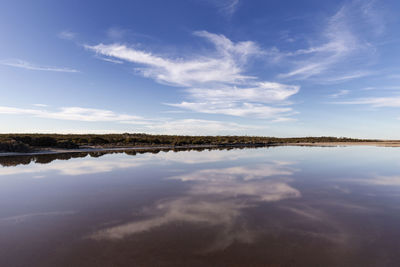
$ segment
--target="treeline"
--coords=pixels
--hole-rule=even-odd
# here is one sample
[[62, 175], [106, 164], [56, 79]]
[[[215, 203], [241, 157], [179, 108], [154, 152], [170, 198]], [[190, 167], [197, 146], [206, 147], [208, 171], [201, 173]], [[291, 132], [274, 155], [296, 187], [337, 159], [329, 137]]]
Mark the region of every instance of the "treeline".
[[137, 133], [127, 133], [123, 134], [103, 134], [103, 135], [89, 134], [0, 134], [0, 152], [28, 152], [40, 148], [56, 148], [73, 149], [90, 146], [113, 147], [153, 146], [171, 146], [175, 147], [184, 146], [191, 146], [214, 145], [220, 146], [237, 145], [270, 145], [284, 143], [306, 143], [329, 142], [348, 142], [371, 141], [378, 141], [376, 140], [368, 140], [347, 138], [343, 137], [339, 138], [335, 137], [305, 137], [285, 138], [254, 136], [190, 136], [168, 135], [153, 135]]

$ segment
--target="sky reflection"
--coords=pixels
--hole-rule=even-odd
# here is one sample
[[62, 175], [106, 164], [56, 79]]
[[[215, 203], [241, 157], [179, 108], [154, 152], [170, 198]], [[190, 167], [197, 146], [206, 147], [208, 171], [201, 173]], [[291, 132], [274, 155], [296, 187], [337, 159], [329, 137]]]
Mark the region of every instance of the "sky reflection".
[[181, 181], [190, 184], [184, 195], [176, 198], [163, 200], [147, 210], [148, 219], [123, 224], [104, 229], [91, 236], [95, 239], [120, 239], [138, 233], [147, 231], [177, 221], [181, 222], [206, 224], [210, 226], [218, 226], [223, 229], [218, 237], [209, 249], [221, 249], [225, 248], [235, 241], [248, 243], [252, 242], [254, 233], [243, 225], [237, 228], [237, 220], [241, 215], [243, 209], [254, 206], [258, 202], [269, 202], [301, 197], [301, 193], [296, 189], [290, 186], [288, 177], [295, 172], [291, 166], [295, 164], [290, 162], [271, 161], [264, 164], [215, 169], [204, 169], [168, 178]]
[[[400, 163], [396, 157], [400, 149], [365, 147], [312, 148], [306, 147], [276, 147], [258, 149], [139, 153], [100, 153], [21, 158], [21, 166], [17, 158], [4, 159], [0, 171], [0, 264], [21, 259], [21, 267], [32, 261], [31, 255], [40, 255], [44, 259], [51, 251], [59, 261], [50, 263], [46, 266], [77, 266], [96, 261], [97, 256], [108, 252], [111, 259], [141, 258], [144, 262], [129, 262], [133, 265], [155, 265], [149, 257], [155, 253], [160, 261], [178, 260], [186, 257], [188, 265], [197, 265], [191, 259], [201, 259], [202, 265], [210, 265], [211, 257], [224, 257], [214, 265], [228, 261], [247, 266], [249, 257], [262, 265], [267, 262], [277, 266], [295, 264], [287, 259], [297, 259], [296, 266], [368, 266], [369, 262], [375, 262], [371, 266], [393, 266], [400, 261], [398, 254], [400, 230], [399, 200], [400, 196]], [[53, 249], [62, 243], [67, 255]], [[42, 246], [30, 245], [40, 241]]]

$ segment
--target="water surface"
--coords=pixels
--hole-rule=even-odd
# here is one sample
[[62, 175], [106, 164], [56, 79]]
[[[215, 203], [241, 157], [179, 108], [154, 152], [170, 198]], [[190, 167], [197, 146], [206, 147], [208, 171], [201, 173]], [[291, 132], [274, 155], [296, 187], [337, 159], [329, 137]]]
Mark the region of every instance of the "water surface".
[[400, 148], [370, 147], [272, 147], [272, 148], [167, 152], [137, 154], [133, 153], [85, 153], [16, 157], [0, 157], [0, 266], [400, 266]]

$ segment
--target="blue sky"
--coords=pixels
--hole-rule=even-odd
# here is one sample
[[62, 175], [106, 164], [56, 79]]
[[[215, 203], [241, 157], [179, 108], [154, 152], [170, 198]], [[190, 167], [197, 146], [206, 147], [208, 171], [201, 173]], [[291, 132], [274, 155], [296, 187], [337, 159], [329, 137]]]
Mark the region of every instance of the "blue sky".
[[382, 1], [282, 1], [206, 0], [166, 1], [146, 0], [124, 1], [70, 1], [1, 1], [0, 6], [0, 132], [46, 132], [79, 133], [139, 132], [172, 134], [298, 136], [338, 136], [400, 139], [400, 30], [400, 2], [392, 0]]

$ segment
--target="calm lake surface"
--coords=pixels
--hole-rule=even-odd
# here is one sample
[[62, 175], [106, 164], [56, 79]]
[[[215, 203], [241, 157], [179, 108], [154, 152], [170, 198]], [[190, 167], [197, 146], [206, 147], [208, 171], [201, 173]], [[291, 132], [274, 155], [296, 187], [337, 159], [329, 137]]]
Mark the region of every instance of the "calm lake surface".
[[86, 153], [29, 157], [0, 157], [0, 258], [0, 266], [380, 266], [400, 266], [400, 148], [366, 147], [274, 147], [270, 148], [168, 152], [135, 154], [117, 153], [112, 154]]

